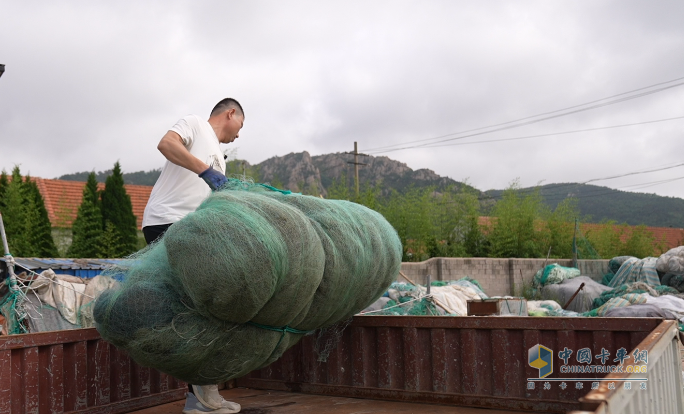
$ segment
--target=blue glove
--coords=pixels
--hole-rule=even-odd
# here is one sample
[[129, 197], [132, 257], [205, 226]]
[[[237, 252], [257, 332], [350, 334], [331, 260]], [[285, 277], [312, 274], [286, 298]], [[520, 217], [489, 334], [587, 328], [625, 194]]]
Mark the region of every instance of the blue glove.
[[225, 175], [219, 171], [216, 170], [210, 167], [198, 175], [208, 184], [212, 191], [216, 191], [220, 188], [227, 183], [227, 179]]

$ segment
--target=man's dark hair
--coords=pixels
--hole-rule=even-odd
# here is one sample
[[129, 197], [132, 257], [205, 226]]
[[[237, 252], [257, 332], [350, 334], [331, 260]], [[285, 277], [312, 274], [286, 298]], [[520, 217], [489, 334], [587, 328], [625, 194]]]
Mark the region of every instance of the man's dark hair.
[[212, 110], [210, 116], [214, 116], [219, 114], [227, 110], [235, 108], [237, 114], [244, 116], [244, 112], [239, 102], [232, 98], [225, 98], [216, 104]]

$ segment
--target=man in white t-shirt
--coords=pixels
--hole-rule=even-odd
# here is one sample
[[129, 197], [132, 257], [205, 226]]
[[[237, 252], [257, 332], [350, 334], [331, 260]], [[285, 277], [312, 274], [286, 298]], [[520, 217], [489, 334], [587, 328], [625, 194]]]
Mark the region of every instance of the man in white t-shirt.
[[207, 196], [226, 182], [224, 156], [219, 145], [221, 143], [230, 143], [237, 139], [244, 122], [244, 113], [239, 103], [231, 98], [227, 98], [216, 104], [207, 122], [196, 115], [189, 115], [182, 118], [164, 135], [157, 147], [167, 160], [153, 189], [144, 212], [142, 227], [148, 244], [157, 239], [168, 227], [196, 209]]
[[[244, 122], [244, 111], [236, 99], [226, 98], [219, 102], [211, 112], [209, 119], [205, 121], [196, 115], [189, 115], [182, 118], [164, 135], [157, 147], [167, 160], [153, 189], [144, 212], [143, 221], [143, 233], [148, 244], [152, 243], [162, 236], [169, 227], [196, 209], [211, 192], [217, 190], [226, 183], [224, 157], [219, 145], [221, 143], [229, 144], [237, 139]], [[219, 394], [217, 385], [198, 386], [190, 385], [183, 414], [199, 414], [204, 413], [225, 414], [238, 413], [241, 408], [239, 404], [227, 401]]]

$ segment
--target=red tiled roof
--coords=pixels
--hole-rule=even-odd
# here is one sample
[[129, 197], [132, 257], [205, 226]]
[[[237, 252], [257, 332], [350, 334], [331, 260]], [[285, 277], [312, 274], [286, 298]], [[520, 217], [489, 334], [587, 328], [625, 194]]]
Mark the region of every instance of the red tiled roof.
[[[32, 180], [35, 181], [44, 199], [49, 218], [53, 227], [70, 228], [77, 215], [78, 208], [81, 204], [85, 182], [38, 178], [32, 177]], [[141, 229], [143, 213], [153, 187], [151, 186], [133, 185], [125, 184], [124, 187], [131, 200], [134, 215], [136, 216], [138, 229]], [[104, 190], [104, 184], [98, 182], [98, 190]]]

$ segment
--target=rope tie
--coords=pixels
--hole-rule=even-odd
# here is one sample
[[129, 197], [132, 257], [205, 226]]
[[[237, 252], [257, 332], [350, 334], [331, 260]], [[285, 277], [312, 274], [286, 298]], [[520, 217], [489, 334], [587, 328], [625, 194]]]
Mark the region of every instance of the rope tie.
[[276, 350], [282, 341], [286, 333], [301, 334], [307, 334], [314, 331], [304, 331], [289, 327], [290, 326], [276, 327], [260, 324], [250, 321], [246, 324], [253, 326], [263, 329], [278, 332], [283, 332], [279, 340], [274, 349], [274, 351]]
[[[271, 186], [267, 184], [266, 184], [261, 183], [257, 184], [272, 191], [280, 192], [281, 193], [285, 195], [293, 194], [292, 191], [279, 189], [275, 187]], [[301, 196], [301, 193], [293, 193], [296, 194], [300, 194]]]

